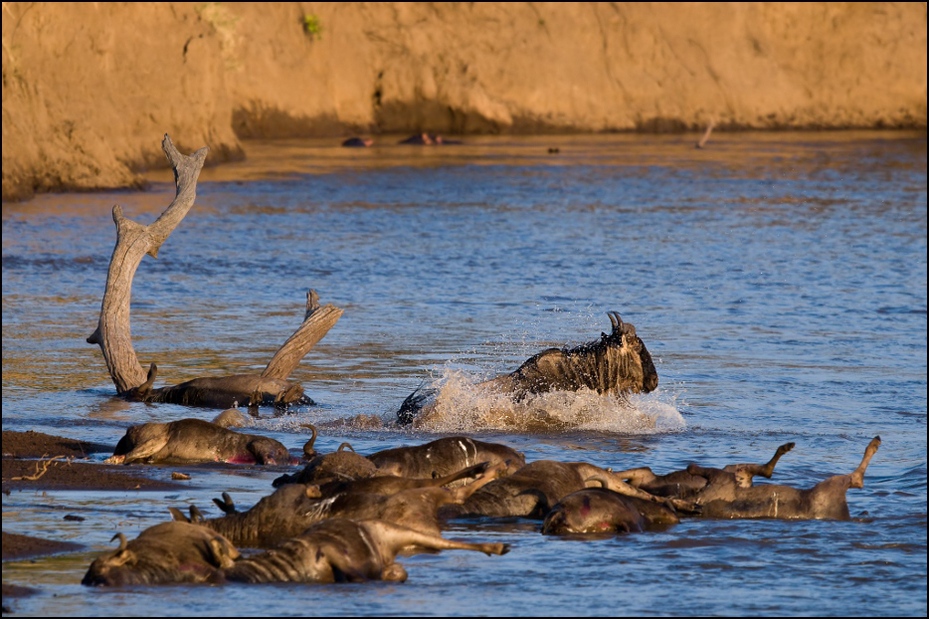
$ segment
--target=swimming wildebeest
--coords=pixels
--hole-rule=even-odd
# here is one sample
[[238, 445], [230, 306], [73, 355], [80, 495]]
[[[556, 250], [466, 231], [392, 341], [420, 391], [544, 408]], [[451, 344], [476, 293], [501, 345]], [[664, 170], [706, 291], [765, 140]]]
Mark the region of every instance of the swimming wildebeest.
[[[608, 312], [613, 327], [610, 334], [602, 333], [599, 340], [571, 348], [548, 348], [528, 359], [515, 371], [483, 382], [478, 385], [494, 393], [506, 393], [515, 401], [522, 401], [527, 395], [558, 391], [577, 391], [585, 387], [600, 394], [618, 395], [652, 391], [658, 386], [658, 375], [650, 354], [631, 323], [623, 322], [618, 312]], [[435, 406], [436, 389], [418, 389], [404, 400], [397, 414], [399, 423], [408, 424]]]
[[735, 473], [691, 464], [688, 468], [688, 473], [706, 478], [707, 484], [697, 495], [696, 502], [702, 506], [701, 516], [713, 518], [757, 518], [850, 520], [850, 515], [846, 495], [848, 488], [864, 488], [864, 474], [871, 459], [878, 449], [882, 441], [879, 436], [873, 438], [866, 448], [862, 461], [852, 473], [832, 476], [808, 489], [798, 489], [782, 485], [767, 484], [745, 487], [741, 485]]
[[156, 584], [222, 582], [221, 569], [230, 567], [239, 554], [231, 542], [216, 532], [201, 526], [184, 522], [169, 522], [159, 524], [142, 531], [137, 538], [128, 542], [122, 532], [113, 537], [121, 539], [119, 548], [94, 560], [82, 580], [83, 585], [93, 586], [152, 585]]
[[[648, 466], [616, 472], [613, 474], [623, 479], [632, 486], [658, 496], [667, 496], [685, 499], [693, 499], [707, 484], [707, 478], [692, 474], [686, 470], [676, 471], [663, 475], [656, 475]], [[751, 487], [755, 476], [760, 475], [768, 479], [772, 477], [775, 466], [781, 457], [796, 445], [792, 442], [779, 446], [771, 460], [764, 464], [737, 464], [725, 466], [722, 470], [734, 474], [737, 485], [743, 488]]]
[[427, 551], [456, 550], [478, 551], [490, 555], [503, 555], [509, 551], [509, 545], [500, 543], [470, 543], [454, 541], [381, 520], [353, 520], [342, 518], [329, 518], [309, 528], [301, 534], [282, 543], [269, 551], [237, 561], [225, 574], [228, 580], [255, 583], [286, 582], [307, 582], [324, 583], [381, 580], [401, 582], [407, 580], [407, 571], [394, 561], [400, 552], [413, 547]]
[[212, 422], [190, 418], [164, 423], [148, 423], [131, 426], [117, 444], [113, 455], [105, 461], [110, 464], [127, 464], [144, 461], [153, 463], [170, 462], [214, 462], [272, 464], [293, 464], [297, 461], [283, 444], [269, 437], [236, 432]]

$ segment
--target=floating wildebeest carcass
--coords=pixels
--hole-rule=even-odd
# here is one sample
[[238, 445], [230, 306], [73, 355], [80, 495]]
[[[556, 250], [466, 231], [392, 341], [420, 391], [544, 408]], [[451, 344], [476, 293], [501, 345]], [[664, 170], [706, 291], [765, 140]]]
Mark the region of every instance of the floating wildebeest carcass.
[[353, 520], [342, 518], [329, 518], [309, 528], [301, 534], [282, 543], [269, 551], [237, 561], [225, 574], [228, 580], [253, 583], [298, 582], [330, 583], [337, 582], [360, 582], [368, 580], [406, 581], [407, 571], [394, 561], [399, 553], [410, 548], [418, 548], [426, 551], [467, 550], [482, 552], [488, 555], [503, 555], [509, 551], [509, 545], [501, 543], [471, 543], [454, 541], [381, 520]]
[[878, 451], [881, 441], [879, 435], [870, 441], [858, 466], [852, 473], [831, 476], [808, 489], [798, 489], [783, 485], [765, 484], [746, 487], [741, 485], [736, 473], [718, 469], [701, 467], [695, 464], [688, 466], [688, 473], [706, 478], [707, 484], [697, 495], [695, 500], [701, 507], [701, 516], [712, 518], [758, 518], [850, 520], [846, 494], [849, 488], [863, 488], [865, 472], [873, 455]]
[[679, 518], [675, 510], [665, 505], [635, 497], [626, 496], [604, 488], [588, 488], [571, 493], [559, 500], [546, 515], [543, 521], [541, 532], [547, 535], [625, 533], [641, 532], [653, 525], [669, 525], [679, 523]]
[[[613, 327], [609, 334], [602, 333], [600, 339], [571, 348], [550, 348], [537, 353], [514, 371], [477, 384], [491, 393], [505, 393], [515, 401], [521, 401], [529, 395], [558, 391], [578, 391], [585, 388], [601, 394], [618, 395], [653, 391], [658, 386], [658, 375], [651, 356], [644, 343], [637, 335], [634, 325], [623, 321], [617, 312], [608, 312]], [[438, 394], [437, 389], [418, 389], [405, 399], [397, 413], [398, 420], [402, 425], [411, 423], [434, 408]]]
[[159, 584], [222, 582], [221, 569], [231, 567], [239, 553], [232, 543], [220, 534], [201, 526], [184, 522], [165, 522], [142, 531], [137, 538], [128, 542], [121, 532], [112, 539], [120, 538], [119, 548], [93, 560], [81, 583], [90, 586], [154, 585]]
[[398, 447], [380, 451], [367, 456], [382, 473], [417, 478], [423, 478], [448, 475], [467, 467], [483, 462], [493, 466], [500, 464], [505, 465], [506, 474], [514, 472], [525, 465], [525, 456], [511, 447], [501, 444], [482, 441], [463, 436], [442, 437], [420, 446]]
[[[506, 445], [482, 441], [463, 436], [453, 436], [438, 439], [422, 445], [392, 448], [376, 452], [366, 457], [355, 453], [348, 443], [343, 443], [336, 452], [321, 455], [312, 450], [312, 445], [308, 441], [305, 451], [308, 462], [300, 472], [290, 475], [283, 475], [273, 481], [275, 487], [288, 483], [323, 483], [332, 479], [351, 480], [388, 475], [406, 478], [428, 480], [453, 476], [470, 467], [483, 463], [487, 466], [504, 465], [504, 474], [513, 473], [525, 464], [525, 455]], [[465, 483], [465, 476], [457, 480], [430, 485], [446, 485], [450, 483]]]
[[498, 464], [494, 467], [483, 467], [478, 471], [470, 467], [455, 477], [470, 476], [474, 480], [467, 485], [454, 488], [420, 484], [389, 494], [381, 494], [372, 490], [371, 484], [377, 484], [375, 477], [358, 480], [363, 485], [357, 489], [352, 488], [352, 482], [333, 481], [321, 486], [295, 483], [285, 484], [244, 512], [238, 512], [228, 494], [224, 494], [222, 500], [213, 500], [227, 515], [206, 520], [195, 506], [190, 506], [190, 518], [174, 507], [168, 508], [175, 519], [200, 524], [222, 534], [238, 546], [267, 547], [298, 535], [308, 527], [322, 520], [335, 517], [358, 519], [374, 519], [391, 521], [437, 535], [441, 531], [438, 511], [441, 507], [462, 502], [503, 472], [503, 466]]
[[487, 516], [492, 517], [523, 517], [541, 520], [564, 497], [574, 492], [590, 487], [601, 486], [628, 496], [635, 496], [647, 501], [670, 505], [674, 508], [689, 511], [695, 509], [691, 502], [672, 498], [660, 498], [630, 486], [609, 471], [586, 462], [572, 462], [568, 463], [550, 460], [537, 460], [526, 465], [514, 473], [494, 480], [478, 490], [460, 504], [448, 505], [440, 510], [440, 517], [447, 519], [451, 518]]
[[[648, 467], [640, 467], [613, 473], [632, 486], [656, 495], [688, 499], [694, 499], [707, 485], [707, 477], [692, 474], [685, 469], [658, 476]], [[794, 447], [795, 443], [791, 442], [779, 446], [771, 460], [764, 464], [754, 464], [748, 463], [727, 465], [721, 470], [734, 475], [736, 484], [740, 487], [747, 488], [752, 486], [754, 477], [759, 475], [771, 479], [776, 465], [780, 458]]]
[[237, 432], [212, 422], [193, 418], [188, 418], [165, 423], [148, 423], [131, 426], [117, 444], [113, 455], [105, 461], [110, 464], [141, 462], [157, 463], [220, 462], [247, 464], [296, 464], [299, 460], [293, 457], [285, 446], [277, 440], [263, 436]]

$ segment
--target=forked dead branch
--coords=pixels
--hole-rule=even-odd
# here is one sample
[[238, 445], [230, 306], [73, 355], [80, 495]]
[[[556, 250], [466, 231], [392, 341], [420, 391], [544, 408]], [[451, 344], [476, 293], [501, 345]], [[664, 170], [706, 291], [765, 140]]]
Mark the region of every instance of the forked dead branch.
[[205, 147], [188, 156], [180, 153], [166, 134], [162, 142], [162, 147], [174, 171], [177, 195], [155, 222], [146, 226], [124, 217], [121, 206], [115, 205], [112, 212], [117, 231], [117, 240], [110, 262], [98, 326], [86, 342], [100, 346], [118, 394], [129, 399], [150, 402], [166, 402], [194, 406], [229, 408], [237, 403], [250, 406], [267, 405], [286, 406], [292, 404], [311, 403], [300, 384], [287, 379], [307, 353], [337, 322], [344, 311], [330, 304], [319, 306], [317, 293], [311, 289], [307, 294], [306, 312], [302, 323], [291, 337], [284, 343], [261, 373], [198, 378], [173, 386], [157, 388], [153, 386], [157, 373], [157, 366], [153, 362], [146, 373], [139, 361], [131, 341], [130, 320], [131, 287], [135, 273], [146, 253], [156, 259], [160, 247], [193, 206], [196, 196], [196, 184], [209, 149]]

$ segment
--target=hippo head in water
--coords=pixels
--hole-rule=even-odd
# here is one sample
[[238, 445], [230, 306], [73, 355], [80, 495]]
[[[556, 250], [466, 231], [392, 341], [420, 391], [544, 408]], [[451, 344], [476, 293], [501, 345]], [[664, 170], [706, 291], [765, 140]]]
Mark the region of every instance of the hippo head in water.
[[[557, 391], [577, 391], [586, 388], [601, 394], [620, 396], [630, 393], [648, 393], [658, 387], [658, 376], [653, 360], [643, 341], [639, 338], [633, 325], [623, 321], [617, 312], [608, 312], [612, 327], [610, 334], [601, 333], [600, 339], [571, 348], [550, 348], [535, 354], [514, 371], [480, 383], [480, 385], [495, 392], [508, 394], [516, 401], [521, 401], [529, 395]], [[426, 407], [433, 405], [437, 392], [433, 389], [419, 389], [405, 399], [397, 413], [400, 424], [412, 423]]]

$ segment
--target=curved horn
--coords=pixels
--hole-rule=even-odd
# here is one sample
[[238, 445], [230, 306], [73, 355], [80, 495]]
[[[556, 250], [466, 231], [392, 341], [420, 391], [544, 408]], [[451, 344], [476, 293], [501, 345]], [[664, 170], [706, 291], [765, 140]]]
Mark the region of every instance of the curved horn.
[[189, 518], [183, 514], [180, 510], [174, 507], [168, 507], [168, 509], [171, 514], [174, 521], [183, 522], [190, 522]]
[[315, 441], [317, 438], [318, 433], [316, 427], [312, 424], [302, 424], [311, 430], [311, 437], [305, 444], [303, 448], [304, 457], [308, 459], [313, 458], [316, 454], [314, 447]]
[[337, 451], [340, 452], [344, 451], [346, 448], [354, 453], [356, 453], [352, 446], [348, 442], [344, 442], [338, 447]]
[[624, 326], [624, 322], [619, 313], [615, 311], [611, 311], [611, 322], [613, 322], [614, 329], [620, 329]]
[[203, 522], [204, 518], [201, 511], [194, 505], [190, 505], [189, 510], [191, 523], [196, 523]]
[[127, 547], [127, 540], [125, 536], [122, 532], [118, 532], [111, 538], [111, 542], [119, 538], [120, 543], [119, 547], [119, 551], [124, 551]]

